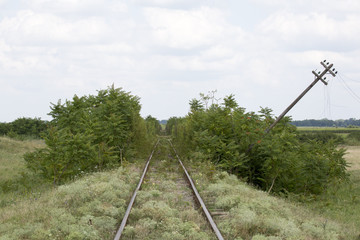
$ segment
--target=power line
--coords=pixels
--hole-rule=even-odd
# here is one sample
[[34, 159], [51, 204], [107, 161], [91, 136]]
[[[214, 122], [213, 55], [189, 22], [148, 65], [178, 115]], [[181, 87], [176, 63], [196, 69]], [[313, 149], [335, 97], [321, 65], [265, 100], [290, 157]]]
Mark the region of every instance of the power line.
[[360, 99], [359, 95], [356, 94], [355, 91], [353, 91], [343, 78], [340, 74], [339, 76], [339, 80], [340, 79], [343, 86], [354, 99], [360, 103]]
[[331, 100], [329, 88], [328, 89], [327, 85], [325, 85], [323, 86], [324, 92], [323, 91], [324, 99], [324, 107], [323, 116], [326, 118], [330, 118], [330, 119], [332, 118], [331, 113]]
[[356, 80], [345, 75], [341, 73], [338, 74], [343, 78], [345, 78], [354, 82], [360, 83], [360, 80]]

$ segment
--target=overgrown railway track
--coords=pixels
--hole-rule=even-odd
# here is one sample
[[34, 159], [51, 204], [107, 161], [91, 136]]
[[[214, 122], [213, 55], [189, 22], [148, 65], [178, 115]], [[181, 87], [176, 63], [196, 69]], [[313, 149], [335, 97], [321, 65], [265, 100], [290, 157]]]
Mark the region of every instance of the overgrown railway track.
[[[175, 148], [169, 139], [162, 139], [157, 141], [146, 163], [138, 184], [132, 196], [119, 228], [114, 238], [114, 240], [124, 239], [124, 232], [128, 224], [132, 209], [133, 209], [136, 204], [136, 198], [141, 191], [144, 181], [148, 184], [152, 182], [152, 185], [163, 184], [159, 182], [163, 180], [164, 176], [156, 179], [156, 176], [152, 176], [150, 171], [156, 172], [158, 168], [164, 168], [169, 172], [174, 172], [172, 176], [175, 181], [177, 186], [172, 186], [178, 188], [191, 188], [191, 191], [181, 190], [181, 194], [185, 195], [183, 200], [193, 208], [198, 205], [196, 212], [201, 215], [202, 221], [207, 222], [206, 227], [202, 226], [198, 231], [204, 230], [202, 228], [208, 228], [203, 231], [210, 232], [211, 239], [224, 239], [216, 224], [201, 197], [191, 177], [177, 153]], [[168, 152], [167, 153], [172, 165], [161, 166], [162, 162], [166, 162], [166, 160], [159, 160], [152, 162], [153, 157], [159, 149], [159, 144], [162, 149], [166, 148]], [[173, 166], [175, 161], [177, 161], [177, 167]], [[170, 164], [169, 162], [164, 164]], [[160, 208], [158, 212], [161, 212]], [[149, 170], [150, 174], [148, 174]]]

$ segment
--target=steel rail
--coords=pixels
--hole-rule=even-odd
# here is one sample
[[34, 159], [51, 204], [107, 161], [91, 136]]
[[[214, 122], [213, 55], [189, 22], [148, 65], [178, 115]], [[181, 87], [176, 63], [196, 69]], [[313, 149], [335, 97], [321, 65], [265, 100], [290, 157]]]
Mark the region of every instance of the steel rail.
[[201, 197], [197, 190], [195, 185], [193, 181], [182, 162], [175, 149], [171, 141], [169, 140], [170, 143], [174, 151], [177, 158], [185, 173], [193, 191], [204, 213], [214, 232], [219, 240], [223, 240], [224, 239], [221, 233], [213, 219]]
[[120, 226], [114, 238], [114, 240], [119, 240], [121, 237], [122, 233], [124, 229], [128, 218], [133, 205], [139, 189], [140, 189], [144, 179], [147, 172], [150, 161], [159, 142], [159, 140], [158, 140], [155, 145], [153, 150], [150, 155], [144, 168], [142, 175], [136, 188], [133, 194], [127, 209], [123, 218]]

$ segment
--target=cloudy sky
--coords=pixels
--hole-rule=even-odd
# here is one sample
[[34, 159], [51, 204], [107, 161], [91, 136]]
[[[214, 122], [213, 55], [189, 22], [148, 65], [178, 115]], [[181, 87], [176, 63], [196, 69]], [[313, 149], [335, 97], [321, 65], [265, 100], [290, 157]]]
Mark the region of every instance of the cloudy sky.
[[143, 116], [151, 115], [159, 119], [166, 119], [172, 116], [185, 116], [189, 109], [188, 101], [210, 91], [217, 90], [216, 97], [221, 98], [233, 93], [240, 106], [244, 107], [249, 111], [258, 111], [261, 106], [273, 109], [275, 115], [280, 114], [314, 79], [312, 70], [323, 71], [320, 61], [326, 59], [332, 63], [339, 73], [336, 78], [327, 75], [328, 87], [320, 82], [287, 114], [297, 120], [315, 118], [343, 119], [352, 117], [360, 119], [360, 1], [354, 0], [199, 0], [0, 0], [0, 122], [12, 121], [19, 117], [39, 117], [49, 120], [50, 103], [72, 98], [75, 93], [80, 96], [92, 94], [113, 84], [141, 98]]

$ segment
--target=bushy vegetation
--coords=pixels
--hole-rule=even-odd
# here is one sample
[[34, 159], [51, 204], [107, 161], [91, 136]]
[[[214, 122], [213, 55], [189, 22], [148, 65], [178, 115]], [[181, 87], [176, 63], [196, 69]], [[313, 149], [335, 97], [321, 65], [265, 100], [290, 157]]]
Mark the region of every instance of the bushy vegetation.
[[337, 144], [343, 144], [345, 143], [345, 139], [342, 137], [332, 132], [324, 132], [316, 131], [314, 132], [299, 132], [297, 135], [300, 141], [305, 142], [309, 142], [313, 141], [320, 142], [324, 144], [329, 142], [332, 141], [336, 143]]
[[38, 172], [47, 179], [52, 179], [55, 184], [83, 173], [87, 172], [96, 171], [119, 165], [123, 160], [148, 151], [149, 144], [157, 131], [154, 127], [147, 129], [147, 125], [151, 126], [150, 119], [147, 123], [140, 116], [140, 109], [139, 98], [128, 93], [119, 88], [112, 86], [105, 90], [100, 90], [96, 96], [92, 95], [80, 97], [74, 96], [72, 101], [68, 100], [64, 103], [59, 102], [52, 105], [50, 114], [53, 119], [49, 124], [49, 128], [45, 137], [46, 148], [24, 155], [29, 168]]
[[149, 136], [156, 137], [156, 135], [160, 135], [162, 128], [160, 123], [159, 120], [158, 120], [150, 115], [145, 118], [147, 129], [147, 133]]
[[346, 139], [350, 146], [351, 145], [360, 145], [360, 131], [356, 131], [349, 133], [346, 137]]
[[284, 118], [268, 135], [264, 134], [267, 127], [274, 121], [270, 109], [262, 108], [258, 114], [251, 112], [246, 112], [244, 108], [239, 107], [232, 95], [225, 98], [221, 104], [214, 103], [207, 107], [209, 99], [216, 103], [211, 97], [203, 95], [200, 100], [194, 99], [190, 101], [190, 113], [182, 119], [170, 119], [167, 131], [172, 133], [172, 137], [181, 151], [189, 157], [196, 157], [203, 160], [209, 160], [221, 168], [242, 178], [266, 191], [274, 191], [278, 193], [311, 194], [318, 194], [324, 191], [329, 184], [347, 179], [346, 162], [343, 157], [345, 149], [338, 149], [334, 141], [324, 143], [319, 141], [310, 141], [304, 142], [300, 141], [295, 127], [290, 124], [290, 118]]
[[43, 132], [46, 131], [48, 122], [40, 119], [41, 118], [27, 118], [23, 117], [17, 119], [12, 122], [8, 123], [0, 123], [0, 135], [6, 135], [13, 138], [17, 138], [22, 139], [22, 138], [27, 137], [40, 138]]

